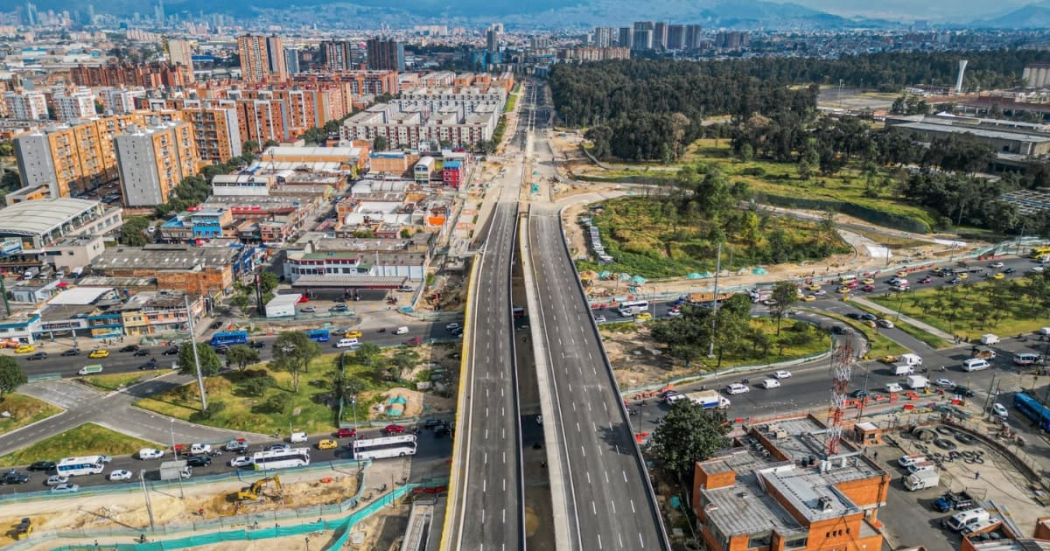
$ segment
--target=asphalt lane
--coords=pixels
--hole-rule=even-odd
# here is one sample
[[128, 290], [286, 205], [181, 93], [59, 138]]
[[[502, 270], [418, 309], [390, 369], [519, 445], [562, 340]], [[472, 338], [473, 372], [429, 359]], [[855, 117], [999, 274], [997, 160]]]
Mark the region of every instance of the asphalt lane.
[[615, 384], [603, 363], [600, 346], [587, 316], [591, 315], [575, 281], [575, 270], [563, 247], [557, 210], [534, 206], [530, 218], [530, 237], [541, 311], [530, 315], [534, 322], [543, 324], [546, 337], [550, 374], [554, 385], [556, 418], [544, 422], [559, 422], [563, 441], [557, 443], [567, 466], [571, 527], [577, 549], [664, 549], [665, 544], [659, 513], [650, 501], [646, 469], [635, 452], [632, 430], [625, 418]]

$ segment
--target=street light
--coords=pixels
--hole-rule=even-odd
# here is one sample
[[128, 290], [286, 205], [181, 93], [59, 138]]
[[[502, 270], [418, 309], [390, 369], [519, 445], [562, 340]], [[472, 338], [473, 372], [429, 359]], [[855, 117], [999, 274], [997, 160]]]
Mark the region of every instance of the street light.
[[[175, 441], [173, 431], [174, 418], [170, 418], [169, 429], [170, 434], [171, 438], [172, 446], [173, 453], [177, 462], [178, 460], [178, 450], [175, 445]], [[180, 468], [178, 475], [179, 484], [180, 490], [180, 498], [185, 500], [182, 478], [182, 471]]]

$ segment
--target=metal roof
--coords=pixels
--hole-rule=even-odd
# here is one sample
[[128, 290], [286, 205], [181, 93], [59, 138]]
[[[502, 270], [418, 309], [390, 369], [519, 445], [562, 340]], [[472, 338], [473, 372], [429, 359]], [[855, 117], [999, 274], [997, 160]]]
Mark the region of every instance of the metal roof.
[[406, 282], [408, 278], [399, 276], [351, 276], [329, 275], [302, 275], [293, 283], [292, 287], [334, 287], [390, 289], [399, 288]]
[[960, 126], [947, 124], [939, 124], [924, 122], [914, 122], [896, 125], [896, 127], [914, 130], [947, 133], [954, 133], [958, 134], [967, 133], [971, 133], [977, 136], [992, 139], [997, 139], [1033, 143], [1043, 143], [1050, 142], [1050, 136], [1036, 136], [1014, 132], [1010, 132], [1003, 130], [994, 130], [977, 127]]
[[42, 235], [78, 216], [96, 207], [100, 202], [80, 199], [62, 198], [61, 199], [26, 201], [3, 208], [0, 217], [0, 234], [7, 233], [25, 235]]
[[266, 304], [266, 307], [277, 306], [292, 305], [297, 304], [303, 295], [301, 294], [283, 294], [281, 295], [277, 295]]

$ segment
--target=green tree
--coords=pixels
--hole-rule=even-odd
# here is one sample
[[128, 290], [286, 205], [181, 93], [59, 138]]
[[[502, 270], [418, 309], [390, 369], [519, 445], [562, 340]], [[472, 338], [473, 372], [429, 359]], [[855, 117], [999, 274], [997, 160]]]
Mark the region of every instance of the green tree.
[[0, 356], [0, 401], [2, 401], [5, 394], [13, 392], [20, 386], [27, 383], [28, 379], [22, 368], [16, 360], [7, 356]]
[[148, 242], [145, 231], [150, 223], [150, 219], [140, 216], [127, 218], [121, 228], [121, 232], [119, 242], [124, 245], [131, 246], [145, 246]]
[[248, 365], [252, 365], [260, 361], [260, 355], [258, 351], [245, 345], [238, 345], [231, 347], [226, 353], [227, 361], [230, 365], [236, 365], [240, 371], [244, 371]]
[[387, 141], [385, 137], [381, 136], [376, 136], [373, 141], [373, 151], [385, 151], [387, 148]]
[[274, 414], [282, 414], [286, 412], [292, 401], [292, 396], [284, 392], [277, 392], [268, 398], [263, 405], [263, 409], [268, 412]]
[[309, 339], [305, 333], [296, 331], [284, 332], [279, 334], [273, 346], [273, 355], [270, 365], [271, 369], [278, 371], [286, 371], [292, 374], [293, 382], [293, 391], [298, 393], [300, 384], [300, 374], [308, 371], [309, 363], [321, 354], [321, 348], [317, 343]]
[[259, 275], [260, 281], [259, 283], [263, 294], [271, 293], [279, 284], [279, 279], [277, 275], [272, 272], [264, 271]]
[[264, 395], [268, 389], [272, 387], [275, 381], [273, 377], [267, 376], [265, 377], [255, 377], [248, 379], [242, 384], [242, 388], [245, 393], [251, 396], [260, 397]]
[[669, 412], [655, 431], [652, 438], [652, 454], [664, 462], [666, 469], [686, 478], [692, 474], [696, 462], [706, 460], [718, 451], [728, 446], [729, 441], [726, 437], [729, 427], [723, 410], [711, 409], [706, 410], [701, 406], [689, 400], [679, 400], [672, 405]]
[[358, 363], [366, 367], [375, 367], [379, 362], [382, 357], [382, 349], [375, 344], [366, 342], [361, 344], [354, 352], [354, 360]]
[[264, 149], [272, 147], [279, 146], [280, 145], [278, 141], [271, 139], [265, 141], [262, 147]]
[[[222, 361], [216, 353], [214, 349], [206, 343], [193, 343], [196, 347], [201, 369], [201, 374], [206, 377], [215, 375], [219, 373], [222, 367]], [[190, 344], [185, 344], [180, 347], [177, 363], [181, 374], [195, 375], [196, 371], [194, 361], [193, 349]]]
[[748, 162], [752, 160], [754, 156], [754, 152], [753, 147], [749, 144], [745, 144], [740, 147], [739, 155], [741, 162]]
[[403, 372], [416, 366], [420, 361], [420, 355], [415, 349], [406, 347], [400, 347], [391, 358], [387, 376], [392, 380], [399, 380]]
[[786, 312], [798, 302], [798, 290], [794, 283], [788, 282], [779, 282], [774, 287], [771, 297], [774, 302], [770, 307], [770, 312], [777, 324], [777, 336], [780, 336], [781, 322]]
[[246, 154], [252, 155], [259, 151], [260, 145], [258, 141], [254, 140], [248, 140], [243, 143], [242, 147], [242, 151]]
[[362, 380], [356, 377], [347, 375], [344, 370], [338, 368], [333, 370], [330, 376], [331, 388], [333, 396], [337, 399], [341, 399], [345, 402], [348, 402], [356, 396], [365, 390], [366, 386]]
[[813, 168], [811, 164], [805, 159], [801, 159], [797, 164], [797, 171], [799, 179], [805, 181], [809, 180], [813, 173]]

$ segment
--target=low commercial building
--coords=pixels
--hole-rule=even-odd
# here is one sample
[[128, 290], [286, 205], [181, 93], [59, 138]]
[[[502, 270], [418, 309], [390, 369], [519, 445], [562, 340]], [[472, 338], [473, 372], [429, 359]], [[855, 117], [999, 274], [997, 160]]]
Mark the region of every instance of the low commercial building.
[[[397, 289], [420, 284], [425, 276], [430, 257], [429, 234], [424, 234], [417, 240], [404, 240], [384, 239], [362, 240], [325, 239], [309, 242], [302, 250], [288, 251], [284, 265], [284, 278], [298, 288], [322, 287], [351, 289], [357, 288]], [[391, 248], [379, 250], [384, 245]], [[375, 242], [368, 245], [364, 242]]]
[[429, 184], [431, 176], [435, 168], [435, 158], [428, 156], [424, 156], [414, 165], [414, 179], [416, 183], [423, 184]]
[[296, 312], [296, 307], [303, 295], [299, 294], [283, 294], [274, 296], [265, 306], [266, 317], [270, 319], [286, 317], [293, 317]]
[[119, 308], [124, 334], [130, 336], [139, 336], [181, 332], [189, 331], [188, 312], [191, 312], [196, 321], [205, 314], [205, 300], [201, 295], [167, 291], [140, 293], [132, 296]]
[[109, 249], [92, 263], [91, 270], [93, 274], [110, 277], [156, 278], [158, 288], [162, 290], [177, 291], [195, 294], [220, 295], [232, 290], [234, 279], [233, 267], [244, 251], [228, 247], [195, 247], [187, 245], [148, 245], [144, 247], [131, 247], [123, 246]]
[[859, 451], [843, 441], [839, 453], [828, 457], [825, 450], [826, 427], [811, 417], [799, 417], [751, 427], [746, 436], [736, 439], [734, 447], [695, 465], [692, 508], [697, 518], [697, 528], [708, 548], [717, 551], [757, 549], [828, 551], [839, 549], [880, 549], [884, 543], [876, 512], [886, 501], [891, 476]]
[[[101, 202], [67, 198], [31, 201], [15, 204], [2, 209], [0, 217], [0, 269], [8, 271], [20, 271], [30, 268], [38, 268], [49, 262], [59, 269], [83, 267], [79, 262], [85, 257], [99, 254], [101, 245], [98, 240], [118, 230], [122, 224], [122, 209], [105, 209]], [[86, 241], [66, 241], [66, 237], [84, 237]]]
[[1013, 121], [944, 115], [918, 117], [886, 117], [886, 125], [916, 134], [921, 141], [928, 142], [951, 135], [971, 134], [977, 141], [988, 144], [999, 154], [1008, 154], [1032, 157], [1047, 155], [1050, 151], [1050, 132], [1046, 125]]
[[444, 185], [454, 189], [458, 189], [463, 181], [463, 162], [456, 160], [452, 160], [448, 161], [445, 161], [442, 169], [443, 183]]

